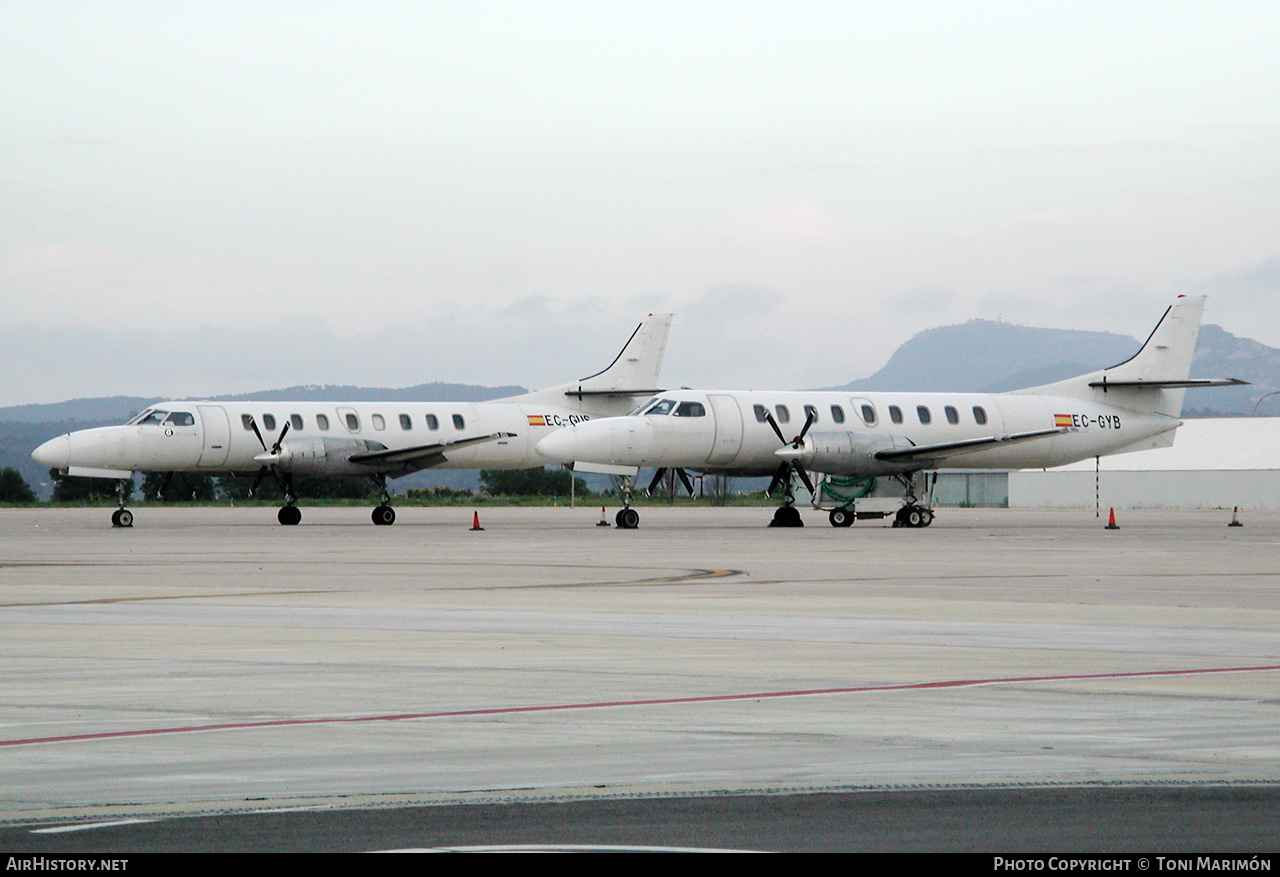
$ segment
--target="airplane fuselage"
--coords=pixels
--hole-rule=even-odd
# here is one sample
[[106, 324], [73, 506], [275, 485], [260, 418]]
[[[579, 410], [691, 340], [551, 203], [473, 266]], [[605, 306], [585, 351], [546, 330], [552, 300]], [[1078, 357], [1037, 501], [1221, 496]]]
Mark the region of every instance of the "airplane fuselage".
[[[126, 424], [79, 431], [50, 440], [34, 454], [41, 463], [76, 473], [119, 477], [132, 472], [257, 472], [262, 464], [254, 459], [290, 425], [282, 446], [287, 454], [280, 467], [295, 474], [322, 475], [401, 474], [423, 468], [460, 469], [536, 467], [548, 462], [533, 450], [538, 440], [559, 428], [588, 420], [592, 416], [576, 409], [543, 404], [508, 402], [452, 403], [368, 402], [336, 403], [175, 401], [156, 404]], [[406, 448], [500, 434], [507, 434], [489, 441], [451, 449], [413, 464], [359, 465], [346, 460], [354, 452]], [[262, 435], [261, 442], [250, 424], [251, 418]]]
[[[859, 393], [788, 391], [673, 391], [654, 397], [638, 414], [594, 420], [556, 433], [537, 446], [546, 459], [641, 467], [675, 467], [740, 474], [771, 474], [779, 464], [780, 443], [764, 413], [772, 416], [788, 439], [800, 433], [810, 412], [816, 417], [804, 439], [801, 460], [814, 471], [835, 475], [877, 476], [934, 468], [917, 459], [894, 461], [877, 458], [877, 453], [1055, 429], [1060, 432], [1031, 442], [1002, 444], [947, 457], [946, 468], [1030, 468], [1053, 467], [1147, 443], [1175, 429], [1181, 422], [1175, 418], [1076, 398], [1029, 394], [923, 393]], [[662, 400], [673, 403], [662, 411]]]

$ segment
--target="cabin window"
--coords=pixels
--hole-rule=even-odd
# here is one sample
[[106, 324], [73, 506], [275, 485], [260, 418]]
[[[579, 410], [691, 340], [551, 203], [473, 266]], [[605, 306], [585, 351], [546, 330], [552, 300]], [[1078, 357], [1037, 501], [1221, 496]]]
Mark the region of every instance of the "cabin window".
[[298, 414], [292, 414], [289, 419], [292, 429], [301, 430], [304, 428], [304, 422], [302, 416]]
[[456, 429], [461, 430], [465, 428], [465, 418], [460, 414], [452, 414], [452, 420], [453, 424]]
[[699, 402], [686, 401], [679, 404], [674, 412], [672, 416], [683, 417], [701, 417], [705, 416], [705, 407]]
[[269, 431], [274, 431], [276, 427], [276, 418], [271, 414], [263, 414], [263, 426]]
[[358, 416], [353, 412], [348, 412], [343, 416], [348, 429], [353, 432], [359, 431], [360, 427]]
[[917, 406], [917, 413], [920, 424], [926, 425], [931, 423], [931, 413], [927, 406], [919, 405], [921, 406]]
[[953, 406], [948, 405], [943, 409], [948, 423], [954, 425], [959, 424], [959, 417], [957, 409]]
[[426, 414], [426, 423], [429, 429], [433, 431], [438, 430], [439, 426], [439, 421], [437, 416], [433, 414]]
[[373, 426], [376, 430], [385, 430], [385, 420], [381, 414], [373, 414], [371, 419]]
[[877, 419], [875, 408], [870, 404], [864, 402], [861, 406], [861, 414], [864, 421], [868, 426], [875, 426]]
[[817, 423], [819, 419], [818, 411], [815, 406], [805, 404], [804, 409], [807, 421], [811, 419], [813, 423]]
[[763, 423], [767, 422], [768, 414], [766, 407], [757, 403], [753, 409], [756, 418], [758, 422]]
[[316, 421], [318, 429], [322, 431], [327, 431], [329, 428], [329, 418], [324, 414], [316, 414]]
[[830, 409], [833, 421], [838, 424], [841, 424], [845, 422], [845, 414], [843, 408], [838, 405], [832, 405]]
[[242, 414], [241, 417], [243, 428], [247, 431], [253, 431], [253, 418], [251, 414]]
[[193, 415], [187, 412], [172, 412], [164, 421], [164, 425], [175, 426], [194, 426], [195, 422]]
[[412, 429], [412, 421], [410, 416], [403, 413], [399, 415], [399, 422], [402, 429], [408, 431]]
[[902, 424], [904, 420], [901, 409], [897, 405], [892, 405], [888, 407], [891, 420], [894, 424]]
[[778, 422], [784, 424], [789, 423], [790, 418], [789, 409], [784, 405], [776, 405], [775, 409]]
[[973, 406], [973, 414], [975, 422], [979, 425], [985, 425], [988, 420], [987, 414], [982, 406]]

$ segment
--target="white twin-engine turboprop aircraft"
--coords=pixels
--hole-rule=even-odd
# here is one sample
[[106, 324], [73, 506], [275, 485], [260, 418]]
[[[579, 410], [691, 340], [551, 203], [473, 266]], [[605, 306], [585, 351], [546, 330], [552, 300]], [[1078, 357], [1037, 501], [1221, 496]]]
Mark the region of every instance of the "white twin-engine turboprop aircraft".
[[390, 525], [395, 518], [385, 480], [425, 469], [513, 469], [543, 466], [547, 461], [533, 450], [538, 440], [556, 429], [601, 416], [616, 416], [633, 408], [637, 399], [659, 392], [658, 378], [672, 315], [659, 313], [643, 320], [611, 365], [591, 377], [520, 396], [480, 403], [357, 402], [342, 403], [174, 401], [151, 406], [123, 425], [78, 431], [47, 441], [31, 454], [35, 461], [70, 475], [119, 479], [120, 504], [112, 517], [113, 526], [131, 527], [134, 515], [124, 507], [134, 472], [258, 473], [255, 488], [269, 473], [280, 486], [286, 500], [277, 517], [281, 524], [293, 525], [302, 520], [292, 482], [294, 474], [371, 477], [381, 489], [381, 501], [371, 514], [375, 524]]
[[[1091, 457], [1171, 445], [1187, 388], [1241, 384], [1237, 379], [1188, 379], [1205, 298], [1178, 297], [1135, 357], [1109, 368], [1049, 385], [1000, 394], [719, 391], [684, 390], [661, 393], [627, 416], [594, 420], [557, 431], [538, 442], [537, 451], [552, 461], [626, 467], [660, 467], [655, 483], [667, 469], [675, 469], [689, 488], [683, 469], [742, 476], [775, 476], [772, 486], [785, 486], [785, 500], [770, 526], [803, 526], [790, 486], [795, 475], [814, 493], [807, 469], [835, 477], [867, 479], [889, 477], [899, 482], [906, 496], [895, 517], [894, 526], [927, 526], [934, 517], [928, 503], [918, 501], [916, 474], [940, 468], [1005, 469], [1054, 467]], [[829, 512], [832, 526], [848, 526], [858, 514], [847, 497]], [[639, 517], [627, 497], [616, 519], [620, 528], [635, 528]], [[788, 439], [783, 429], [798, 422], [804, 424]]]

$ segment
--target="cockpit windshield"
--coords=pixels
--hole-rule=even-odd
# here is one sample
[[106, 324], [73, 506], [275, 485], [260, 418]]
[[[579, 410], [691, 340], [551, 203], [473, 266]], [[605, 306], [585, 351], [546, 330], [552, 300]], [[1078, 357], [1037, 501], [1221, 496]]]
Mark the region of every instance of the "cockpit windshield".
[[192, 413], [176, 411], [169, 414], [164, 421], [164, 425], [169, 426], [193, 426], [195, 422]]
[[660, 400], [644, 411], [644, 416], [668, 415], [676, 405], [676, 402], [666, 399]]
[[142, 412], [129, 421], [126, 425], [160, 425], [168, 415], [168, 412], [156, 409], [147, 409]]

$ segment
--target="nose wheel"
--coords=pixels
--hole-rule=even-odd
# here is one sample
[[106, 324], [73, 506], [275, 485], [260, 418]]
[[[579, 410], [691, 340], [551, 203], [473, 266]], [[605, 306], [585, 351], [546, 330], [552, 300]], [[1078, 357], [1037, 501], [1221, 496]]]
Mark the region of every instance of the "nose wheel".
[[395, 511], [390, 505], [382, 504], [372, 510], [372, 520], [375, 525], [390, 525], [394, 524], [396, 517]]
[[281, 525], [292, 526], [296, 525], [300, 522], [302, 515], [301, 510], [292, 505], [287, 505], [278, 510], [278, 520]]
[[133, 524], [133, 513], [127, 509], [121, 508], [112, 513], [111, 521], [113, 527], [122, 528], [130, 528]]

